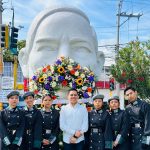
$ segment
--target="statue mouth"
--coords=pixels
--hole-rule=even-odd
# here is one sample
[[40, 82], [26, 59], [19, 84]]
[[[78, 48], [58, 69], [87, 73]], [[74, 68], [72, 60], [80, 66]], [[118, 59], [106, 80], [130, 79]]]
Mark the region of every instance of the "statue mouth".
[[35, 93], [36, 97], [41, 97], [46, 94], [48, 94], [52, 95], [53, 99], [64, 98], [64, 96], [60, 95], [60, 91], [68, 91], [65, 89], [69, 89], [73, 88], [77, 90], [78, 92], [79, 98], [88, 98], [92, 96], [95, 88], [95, 77], [93, 72], [87, 67], [81, 67], [81, 65], [73, 60], [73, 59], [62, 57], [61, 57], [57, 59], [54, 64], [50, 65], [48, 65], [38, 68], [35, 73], [29, 81], [30, 81], [29, 86], [30, 91], [32, 91]]

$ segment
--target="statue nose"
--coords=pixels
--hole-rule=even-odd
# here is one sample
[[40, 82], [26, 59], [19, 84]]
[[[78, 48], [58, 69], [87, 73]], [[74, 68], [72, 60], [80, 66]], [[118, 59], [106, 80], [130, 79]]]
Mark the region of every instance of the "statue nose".
[[70, 53], [69, 44], [69, 40], [68, 39], [63, 37], [60, 42], [60, 44], [58, 50], [58, 57], [64, 56], [65, 57], [69, 57]]

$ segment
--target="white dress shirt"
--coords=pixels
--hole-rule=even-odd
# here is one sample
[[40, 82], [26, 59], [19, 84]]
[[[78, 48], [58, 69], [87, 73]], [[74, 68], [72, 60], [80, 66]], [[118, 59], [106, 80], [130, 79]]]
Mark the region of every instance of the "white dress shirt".
[[[75, 106], [70, 105], [72, 104], [67, 104], [66, 106], [62, 106], [60, 113], [60, 128], [63, 132], [63, 140], [64, 142], [69, 144], [70, 143], [70, 139], [75, 133], [75, 132], [80, 130], [83, 133], [87, 131], [88, 129], [88, 113], [85, 107], [86, 106], [81, 105], [77, 103]], [[84, 134], [78, 138], [77, 139], [76, 143], [78, 143], [84, 140]]]

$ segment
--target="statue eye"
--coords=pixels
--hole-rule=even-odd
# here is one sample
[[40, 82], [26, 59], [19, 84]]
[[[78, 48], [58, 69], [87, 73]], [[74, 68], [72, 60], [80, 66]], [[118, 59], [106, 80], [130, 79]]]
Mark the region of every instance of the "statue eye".
[[91, 53], [91, 50], [89, 48], [82, 46], [80, 47], [76, 47], [72, 49], [76, 52], [85, 53]]
[[56, 51], [58, 49], [56, 47], [52, 46], [43, 46], [41, 47], [40, 47], [36, 50], [39, 51], [48, 51], [46, 52], [51, 51]]

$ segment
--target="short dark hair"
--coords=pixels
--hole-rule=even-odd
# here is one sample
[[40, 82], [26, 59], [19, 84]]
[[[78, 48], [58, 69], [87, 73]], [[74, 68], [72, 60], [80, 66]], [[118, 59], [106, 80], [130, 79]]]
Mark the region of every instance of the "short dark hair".
[[68, 94], [72, 91], [76, 91], [78, 95], [78, 91], [74, 88], [72, 88], [68, 90]]
[[137, 90], [133, 87], [130, 86], [128, 87], [124, 90], [124, 96], [128, 90], [131, 90], [135, 92]]
[[51, 94], [46, 94], [42, 96], [42, 102], [46, 96], [49, 96], [52, 100], [52, 98]]

